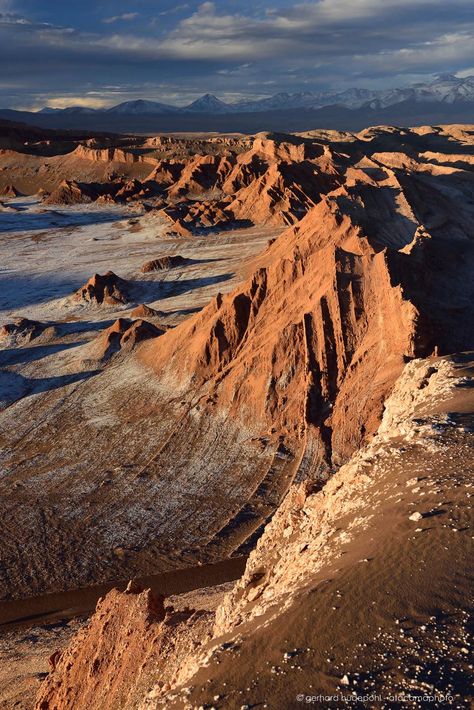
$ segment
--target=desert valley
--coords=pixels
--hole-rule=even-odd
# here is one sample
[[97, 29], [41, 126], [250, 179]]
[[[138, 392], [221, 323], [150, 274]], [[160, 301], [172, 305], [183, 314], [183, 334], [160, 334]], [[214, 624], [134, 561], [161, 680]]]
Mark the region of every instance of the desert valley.
[[472, 600], [472, 505], [474, 341], [474, 126], [374, 127], [355, 132], [319, 129], [302, 133], [127, 135], [42, 129], [4, 120], [0, 124], [0, 489], [0, 708], [24, 710], [193, 708], [404, 707], [469, 707], [472, 667], [469, 622]]

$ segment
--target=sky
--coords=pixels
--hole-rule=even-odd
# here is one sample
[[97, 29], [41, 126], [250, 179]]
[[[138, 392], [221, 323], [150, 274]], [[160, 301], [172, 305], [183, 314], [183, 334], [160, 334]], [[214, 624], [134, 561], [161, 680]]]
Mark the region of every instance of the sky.
[[0, 0], [0, 108], [38, 109], [45, 106], [85, 105], [100, 108], [139, 98], [183, 105], [208, 92], [226, 101], [264, 97], [279, 92], [342, 90], [353, 86], [376, 89], [397, 87], [431, 79], [441, 73], [474, 74], [474, 0], [320, 0], [296, 3], [286, 0], [220, 0], [216, 2], [186, 2], [163, 0]]

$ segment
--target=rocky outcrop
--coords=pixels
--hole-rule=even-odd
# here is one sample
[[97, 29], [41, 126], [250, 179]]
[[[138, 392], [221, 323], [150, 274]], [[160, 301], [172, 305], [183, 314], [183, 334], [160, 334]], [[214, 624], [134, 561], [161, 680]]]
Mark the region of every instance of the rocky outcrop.
[[133, 321], [129, 328], [125, 330], [120, 339], [120, 347], [122, 350], [129, 351], [135, 348], [135, 347], [139, 342], [162, 335], [164, 331], [146, 320], [140, 319]]
[[43, 333], [47, 326], [43, 323], [25, 318], [19, 318], [11, 322], [6, 324], [0, 328], [0, 341], [7, 339], [12, 339], [16, 341], [29, 342]]
[[210, 232], [235, 228], [239, 226], [248, 226], [252, 223], [249, 219], [242, 225], [234, 217], [233, 213], [226, 210], [231, 198], [227, 198], [217, 202], [208, 200], [186, 201], [170, 206], [164, 207], [159, 213], [171, 223], [167, 231], [172, 235], [187, 237], [196, 234], [206, 234]]
[[63, 180], [58, 187], [45, 197], [43, 201], [47, 204], [70, 205], [88, 203], [98, 198], [98, 192], [90, 185], [79, 184], [76, 180]]
[[94, 359], [101, 362], [106, 362], [114, 355], [120, 352], [130, 352], [137, 346], [139, 342], [162, 335], [164, 330], [143, 319], [132, 320], [125, 318], [119, 318], [108, 328], [95, 339], [89, 346], [89, 359]]
[[36, 710], [74, 710], [80, 707], [87, 707], [91, 710], [114, 710], [136, 707], [153, 680], [159, 676], [160, 687], [169, 688], [183, 658], [189, 651], [203, 643], [209, 634], [212, 615], [206, 612], [183, 611], [177, 612], [165, 609], [162, 598], [156, 596], [149, 590], [141, 591], [131, 583], [125, 594], [114, 590], [98, 603], [96, 611], [89, 625], [79, 632], [70, 647], [62, 653], [55, 653], [50, 660], [51, 672], [42, 687], [35, 706]]
[[404, 358], [415, 356], [416, 309], [403, 295], [400, 287], [392, 284], [387, 252], [375, 250], [363, 232], [339, 206], [338, 197], [346, 199], [346, 193], [341, 192], [332, 199], [323, 199], [296, 228], [292, 228], [271, 245], [261, 266], [247, 283], [227, 296], [217, 296], [209, 306], [167, 336], [156, 349], [151, 346], [143, 351], [144, 360], [158, 371], [166, 370], [184, 388], [197, 383], [204, 387], [208, 397], [246, 424], [260, 422], [263, 434], [273, 433], [297, 446], [310, 438], [325, 459], [337, 461], [351, 453], [377, 427], [384, 398], [401, 370]]
[[294, 224], [318, 202], [321, 194], [336, 186], [340, 181], [337, 157], [327, 148], [296, 139], [292, 143], [264, 136], [255, 139], [251, 150], [246, 154], [240, 155], [234, 168], [229, 174], [223, 186], [223, 191], [233, 197], [227, 209], [239, 220], [248, 219], [255, 223], [270, 223], [278, 225]]
[[113, 271], [108, 271], [105, 275], [94, 274], [85, 285], [76, 291], [73, 297], [75, 301], [96, 305], [116, 305], [126, 303], [128, 298], [128, 286], [126, 281], [117, 276]]
[[151, 260], [144, 263], [141, 268], [142, 273], [148, 273], [156, 271], [166, 270], [186, 265], [189, 261], [180, 255], [166, 255], [155, 259]]
[[94, 162], [119, 163], [133, 164], [140, 163], [149, 163], [152, 165], [158, 162], [152, 156], [142, 155], [131, 150], [127, 150], [116, 147], [110, 147], [104, 148], [92, 147], [88, 145], [80, 144], [73, 151], [72, 155], [77, 158]]
[[21, 194], [20, 193], [14, 186], [10, 184], [11, 185], [6, 185], [0, 192], [0, 196], [9, 198], [13, 198], [17, 197]]
[[[145, 362], [183, 391], [198, 390], [209, 411], [227, 411], [245, 427], [260, 426], [261, 435], [284, 439], [293, 450], [311, 451], [311, 465], [302, 457], [306, 471], [319, 459], [334, 464], [344, 462], [378, 427], [384, 401], [407, 359], [468, 349], [474, 344], [474, 327], [470, 313], [474, 287], [469, 275], [474, 265], [474, 238], [471, 207], [467, 201], [458, 201], [453, 190], [441, 186], [456, 181], [460, 191], [466, 191], [466, 173], [459, 169], [432, 167], [410, 157], [410, 170], [397, 160], [388, 160], [379, 148], [384, 141], [395, 143], [395, 137], [374, 130], [374, 147], [355, 142], [352, 161], [345, 166], [345, 185], [322, 194], [297, 224], [287, 229], [263, 254], [251, 279], [226, 296], [219, 295], [200, 313], [195, 315], [161, 340], [159, 346], [150, 345], [140, 353]], [[323, 180], [340, 181], [340, 155], [332, 149], [257, 139], [253, 149], [262, 161], [294, 155], [292, 190], [301, 189], [301, 171], [309, 158], [326, 166]], [[369, 161], [361, 158], [362, 149], [373, 156]], [[261, 180], [255, 176], [249, 185], [253, 190]], [[262, 194], [255, 203], [262, 205]]]
[[114, 196], [116, 200], [123, 201], [127, 201], [131, 199], [138, 199], [146, 196], [147, 192], [143, 185], [138, 179], [133, 179], [128, 181], [116, 191]]
[[156, 318], [163, 317], [164, 313], [153, 308], [145, 304], [140, 304], [132, 310], [130, 314], [131, 318], [144, 318], [142, 319], [151, 318]]
[[116, 199], [112, 194], [108, 193], [101, 195], [97, 198], [96, 202], [98, 205], [103, 204], [117, 204], [117, 200]]
[[[450, 406], [444, 403], [461, 393], [467, 382], [462, 375], [458, 376], [452, 361], [432, 358], [424, 360], [414, 360], [405, 367], [384, 407], [383, 418], [377, 433], [368, 446], [361, 450], [328, 481], [321, 492], [314, 492], [311, 485], [305, 484], [294, 488], [271, 522], [250, 559], [244, 575], [218, 611], [215, 630], [216, 635], [224, 634], [242, 623], [265, 613], [266, 607], [286, 603], [295, 591], [303, 585], [309, 569], [314, 570], [325, 564], [330, 556], [335, 554], [327, 534], [338, 526], [337, 521], [349, 514], [357, 518], [356, 511], [367, 514], [365, 494], [369, 492], [384, 469], [384, 459], [396, 456], [400, 445], [416, 444], [420, 446], [419, 459], [423, 458], [422, 452], [429, 455], [438, 451], [437, 440], [450, 425], [446, 418]], [[344, 538], [345, 543], [354, 533], [355, 524]], [[474, 399], [471, 395], [469, 405], [472, 409]], [[410, 478], [409, 471], [404, 471], [404, 477]], [[365, 521], [358, 519], [361, 528]], [[471, 368], [470, 383], [474, 373]]]
[[163, 212], [172, 223], [171, 231], [181, 236], [211, 229], [222, 229], [248, 224], [268, 224], [283, 225], [294, 224], [319, 201], [321, 194], [340, 183], [340, 161], [328, 148], [302, 138], [261, 134], [254, 138], [240, 143], [237, 150], [218, 154], [194, 155], [160, 161], [144, 184], [158, 185], [160, 190], [165, 191], [168, 205]]

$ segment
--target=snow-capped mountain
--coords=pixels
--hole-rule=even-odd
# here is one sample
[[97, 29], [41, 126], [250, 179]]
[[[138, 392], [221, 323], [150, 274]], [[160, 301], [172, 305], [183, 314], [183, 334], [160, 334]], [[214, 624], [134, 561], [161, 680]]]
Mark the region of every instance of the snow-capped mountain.
[[60, 113], [64, 110], [62, 109], [50, 107], [44, 107], [38, 111], [38, 113], [43, 114], [48, 114], [52, 115], [58, 113]]
[[453, 75], [446, 74], [439, 77], [433, 82], [428, 84], [420, 83], [414, 85], [408, 88], [396, 89], [374, 92], [367, 106], [371, 108], [382, 108], [395, 105], [404, 101], [413, 101], [417, 103], [428, 102], [439, 102], [451, 104], [457, 102], [474, 101], [474, 76], [463, 78], [458, 78]]
[[231, 105], [227, 104], [211, 94], [207, 93], [181, 110], [186, 112], [207, 113], [213, 114], [216, 113], [228, 113]]
[[291, 94], [285, 92], [281, 92], [270, 97], [259, 100], [246, 100], [236, 103], [228, 105], [232, 111], [245, 112], [283, 110], [291, 108], [312, 107], [319, 103], [323, 94], [310, 92], [302, 92]]
[[381, 90], [372, 90], [361, 88], [352, 88], [339, 92], [304, 92], [292, 94], [280, 93], [262, 100], [241, 102], [229, 106], [229, 110], [236, 111], [255, 112], [273, 110], [281, 110], [295, 108], [305, 108], [318, 109], [327, 106], [337, 105], [352, 109], [364, 107], [373, 108], [383, 108], [409, 100], [420, 102], [432, 101], [436, 102], [453, 103], [457, 101], [474, 101], [474, 76], [463, 78], [458, 78], [453, 75], [443, 75], [430, 83], [420, 83], [408, 88]]
[[56, 114], [61, 113], [104, 113], [129, 115], [174, 114], [192, 113], [211, 115], [233, 113], [252, 113], [303, 108], [308, 109], [319, 109], [330, 106], [339, 106], [350, 109], [383, 109], [407, 101], [418, 103], [429, 102], [452, 104], [459, 102], [474, 102], [474, 76], [460, 78], [446, 73], [429, 83], [419, 83], [407, 88], [380, 90], [371, 90], [363, 88], [351, 88], [338, 92], [301, 92], [290, 94], [283, 91], [267, 98], [252, 100], [245, 100], [227, 104], [209, 92], [183, 108], [155, 101], [141, 100], [128, 101], [105, 110], [100, 110], [83, 107], [72, 107], [61, 109], [45, 107], [40, 113]]
[[377, 92], [366, 89], [356, 88], [351, 88], [341, 92], [329, 94], [326, 94], [324, 98], [324, 103], [319, 106], [320, 107], [330, 105], [341, 105], [347, 108], [359, 108], [375, 98]]
[[430, 100], [442, 101], [448, 103], [453, 103], [456, 101], [472, 101], [474, 98], [474, 75], [460, 79], [451, 74], [446, 74], [438, 77], [436, 81], [428, 85], [422, 84], [416, 84], [413, 88], [416, 94], [418, 100]]

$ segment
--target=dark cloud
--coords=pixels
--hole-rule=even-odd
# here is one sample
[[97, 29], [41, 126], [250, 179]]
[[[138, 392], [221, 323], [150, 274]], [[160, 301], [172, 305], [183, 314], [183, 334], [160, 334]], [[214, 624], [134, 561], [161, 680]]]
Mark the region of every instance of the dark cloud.
[[323, 0], [316, 2], [240, 2], [228, 0], [218, 2], [156, 3], [149, 0], [92, 2], [83, 0], [80, 11], [53, 0], [37, 3], [21, 0], [25, 15], [20, 14], [15, 0], [0, 0], [0, 39], [7, 80], [0, 80], [2, 105], [33, 106], [76, 99], [86, 103], [88, 98], [97, 105], [139, 96], [164, 100], [185, 101], [209, 90], [229, 99], [249, 95], [267, 95], [278, 90], [291, 91], [348, 87], [352, 85], [376, 87], [400, 85], [439, 73], [467, 70], [474, 66], [474, 3], [470, 0]]

